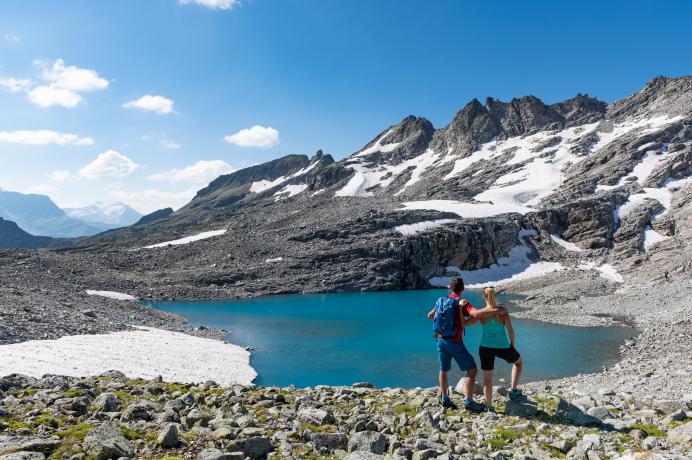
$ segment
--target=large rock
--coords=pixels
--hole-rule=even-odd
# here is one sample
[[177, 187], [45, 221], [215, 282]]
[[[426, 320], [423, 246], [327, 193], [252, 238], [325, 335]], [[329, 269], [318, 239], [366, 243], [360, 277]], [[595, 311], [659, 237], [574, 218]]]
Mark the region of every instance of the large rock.
[[692, 422], [688, 422], [669, 431], [667, 437], [668, 442], [673, 443], [692, 443]]
[[249, 438], [238, 440], [235, 444], [235, 449], [238, 451], [242, 451], [246, 457], [255, 458], [263, 458], [273, 449], [271, 441], [269, 438], [261, 436], [255, 436]]
[[157, 441], [162, 447], [167, 448], [171, 448], [176, 446], [179, 442], [178, 435], [178, 425], [174, 423], [169, 423], [163, 427], [158, 436]]
[[122, 457], [130, 457], [134, 456], [134, 450], [132, 444], [126, 439], [123, 436], [117, 427], [112, 422], [105, 422], [93, 429], [89, 430], [83, 444], [83, 448], [89, 457], [98, 460], [116, 459]]
[[244, 460], [244, 454], [241, 452], [225, 453], [218, 449], [214, 448], [208, 448], [210, 449], [205, 449], [200, 452], [197, 457], [197, 460]]
[[0, 455], [0, 460], [43, 460], [46, 458], [43, 453], [26, 451], [22, 451], [4, 455]]
[[102, 412], [113, 412], [118, 410], [117, 398], [115, 394], [111, 393], [102, 393], [97, 397], [92, 406], [95, 411]]
[[522, 397], [515, 400], [511, 400], [507, 401], [506, 406], [506, 413], [511, 416], [520, 417], [532, 417], [536, 415], [538, 410], [537, 404], [533, 401], [528, 400], [526, 397]]
[[320, 450], [321, 449], [333, 450], [338, 449], [347, 449], [349, 439], [345, 434], [339, 433], [331, 433], [319, 432], [312, 435], [311, 439], [314, 444], [316, 449]]
[[592, 425], [597, 425], [601, 424], [601, 421], [595, 417], [589, 415], [573, 404], [563, 399], [559, 399], [556, 414], [564, 417], [574, 424], [583, 426]]
[[334, 423], [334, 418], [333, 414], [329, 411], [321, 409], [313, 408], [304, 408], [299, 410], [297, 415], [299, 420], [304, 422], [313, 424], [318, 425], [329, 424]]
[[346, 455], [343, 460], [381, 460], [385, 458], [384, 455], [380, 455], [369, 452], [361, 451], [356, 451]]
[[3, 455], [20, 452], [36, 452], [49, 455], [57, 448], [60, 443], [59, 441], [53, 439], [35, 438], [20, 436], [0, 436], [0, 455]]
[[122, 415], [123, 420], [130, 421], [141, 420], [145, 421], [149, 421], [153, 419], [152, 412], [152, 408], [150, 404], [144, 401], [139, 401], [129, 405], [125, 410]]
[[387, 448], [388, 442], [388, 438], [379, 432], [373, 431], [362, 431], [356, 433], [349, 439], [347, 447], [349, 452], [361, 451], [370, 452], [376, 454], [384, 454]]

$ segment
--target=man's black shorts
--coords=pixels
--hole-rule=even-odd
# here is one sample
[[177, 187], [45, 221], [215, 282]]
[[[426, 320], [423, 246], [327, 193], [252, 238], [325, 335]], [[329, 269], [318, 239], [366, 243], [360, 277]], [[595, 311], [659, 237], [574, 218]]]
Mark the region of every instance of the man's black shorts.
[[509, 363], [515, 363], [520, 357], [520, 355], [513, 346], [506, 348], [491, 348], [480, 346], [479, 352], [482, 370], [493, 370], [494, 368], [495, 357], [499, 357]]

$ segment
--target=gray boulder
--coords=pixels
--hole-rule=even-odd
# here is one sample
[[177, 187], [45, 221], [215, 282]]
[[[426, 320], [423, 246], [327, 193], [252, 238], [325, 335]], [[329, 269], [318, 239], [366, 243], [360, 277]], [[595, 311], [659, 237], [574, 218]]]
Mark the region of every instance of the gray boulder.
[[668, 442], [673, 443], [692, 443], [692, 420], [669, 431], [667, 437]]
[[371, 431], [363, 431], [355, 433], [349, 440], [347, 446], [348, 452], [362, 451], [369, 452], [380, 455], [385, 453], [388, 443], [388, 438], [379, 432]]
[[0, 455], [0, 460], [43, 460], [46, 458], [43, 453], [26, 451], [22, 451], [4, 455]]
[[117, 427], [112, 422], [106, 422], [93, 429], [89, 430], [83, 444], [83, 448], [89, 457], [98, 460], [116, 459], [122, 457], [130, 457], [134, 456], [134, 450], [132, 444], [126, 439], [123, 436]]
[[589, 425], [597, 425], [602, 424], [600, 420], [584, 412], [576, 406], [563, 399], [559, 399], [556, 414], [564, 417], [575, 424], [584, 426]]
[[176, 446], [179, 442], [178, 435], [178, 425], [174, 423], [169, 423], [161, 430], [157, 438], [157, 442], [164, 448], [171, 448]]
[[122, 415], [123, 420], [130, 421], [140, 420], [149, 421], [153, 419], [151, 412], [152, 408], [148, 402], [138, 401], [128, 406], [124, 411]]
[[241, 452], [225, 453], [218, 449], [213, 448], [209, 448], [201, 451], [197, 456], [197, 460], [244, 460], [244, 454]]
[[348, 445], [348, 438], [345, 434], [339, 433], [330, 433], [321, 432], [312, 434], [311, 439], [317, 450], [324, 449], [330, 450], [341, 449], [346, 449]]
[[344, 460], [380, 460], [386, 458], [382, 455], [380, 455], [369, 452], [361, 451], [357, 451], [347, 454], [344, 458]]
[[261, 436], [256, 436], [239, 440], [235, 444], [235, 449], [242, 452], [246, 457], [255, 458], [263, 458], [273, 449], [271, 441], [269, 438]]
[[314, 408], [305, 408], [299, 410], [297, 415], [299, 420], [308, 423], [319, 425], [334, 423], [334, 417], [332, 413], [326, 410]]
[[117, 398], [115, 394], [111, 393], [101, 393], [96, 399], [93, 404], [93, 409], [98, 412], [114, 412], [118, 410]]

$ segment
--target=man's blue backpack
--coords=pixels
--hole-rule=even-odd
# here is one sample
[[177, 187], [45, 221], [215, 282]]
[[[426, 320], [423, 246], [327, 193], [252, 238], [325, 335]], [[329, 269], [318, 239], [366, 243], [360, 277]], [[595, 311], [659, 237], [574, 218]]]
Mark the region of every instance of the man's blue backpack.
[[444, 338], [449, 338], [454, 337], [457, 333], [456, 319], [458, 314], [459, 302], [459, 298], [440, 297], [435, 305], [435, 311], [433, 323], [433, 329], [435, 333]]

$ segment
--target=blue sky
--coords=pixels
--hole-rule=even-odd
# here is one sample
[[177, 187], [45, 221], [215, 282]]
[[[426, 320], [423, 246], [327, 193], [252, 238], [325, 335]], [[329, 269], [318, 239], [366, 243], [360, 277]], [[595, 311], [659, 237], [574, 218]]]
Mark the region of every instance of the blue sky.
[[471, 99], [491, 96], [503, 99], [530, 94], [552, 103], [585, 92], [609, 102], [637, 91], [655, 75], [681, 76], [692, 73], [691, 1], [465, 1], [351, 0], [192, 0], [46, 1], [4, 0], [0, 5], [0, 187], [8, 190], [44, 192], [62, 206], [84, 205], [97, 200], [121, 200], [146, 213], [165, 205], [180, 206], [213, 175], [290, 154], [312, 154], [319, 148], [339, 159], [357, 150], [383, 129], [410, 114], [426, 117], [441, 128]]

